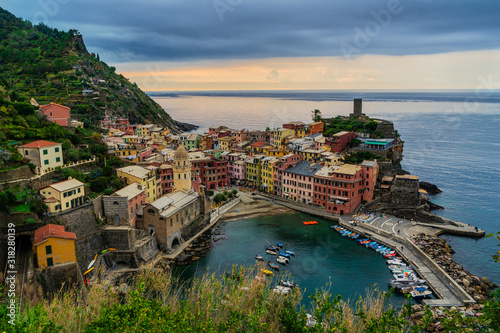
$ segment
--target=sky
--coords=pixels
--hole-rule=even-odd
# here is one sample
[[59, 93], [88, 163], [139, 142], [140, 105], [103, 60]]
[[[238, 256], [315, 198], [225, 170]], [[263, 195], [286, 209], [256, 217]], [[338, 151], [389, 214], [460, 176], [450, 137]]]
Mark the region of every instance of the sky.
[[500, 2], [496, 0], [343, 0], [128, 0], [85, 1], [69, 0], [2, 0], [0, 6], [18, 16], [35, 23], [43, 22], [48, 25], [63, 30], [76, 29], [82, 33], [88, 50], [99, 54], [100, 58], [136, 83], [144, 90], [208, 90], [345, 89], [477, 89], [487, 81], [500, 90]]

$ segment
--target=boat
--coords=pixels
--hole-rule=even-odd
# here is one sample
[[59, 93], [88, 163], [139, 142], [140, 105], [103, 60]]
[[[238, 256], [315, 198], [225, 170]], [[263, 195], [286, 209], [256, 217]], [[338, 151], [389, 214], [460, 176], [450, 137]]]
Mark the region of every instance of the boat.
[[406, 264], [402, 264], [398, 265], [390, 265], [387, 267], [391, 270], [398, 269], [404, 269], [411, 268], [411, 266], [407, 266]]
[[87, 268], [87, 270], [91, 268], [92, 266], [93, 268], [93, 266], [96, 261], [96, 259], [95, 259], [93, 260], [89, 263], [89, 264]]
[[281, 257], [278, 257], [276, 260], [279, 264], [285, 265], [289, 264], [287, 263], [289, 262]]
[[258, 255], [256, 255], [255, 258], [257, 260], [263, 261], [264, 259], [262, 256]]
[[303, 224], [306, 225], [314, 225], [319, 223], [316, 221], [304, 221]]
[[265, 248], [267, 249], [265, 250], [275, 251], [279, 251], [280, 249], [279, 247], [275, 246], [269, 246]]
[[279, 242], [276, 242], [276, 245], [280, 248], [284, 247], [283, 246], [283, 244]]
[[292, 282], [288, 281], [281, 280], [280, 282], [280, 286], [281, 284], [282, 286], [291, 288], [298, 287], [298, 285]]
[[295, 252], [290, 250], [285, 250], [284, 252], [292, 256], [295, 256]]
[[387, 260], [386, 264], [391, 265], [405, 265], [407, 264], [403, 261], [398, 259], [390, 259], [392, 260]]
[[280, 251], [279, 254], [280, 255], [284, 257], [289, 258], [291, 257], [290, 254], [289, 254], [285, 252]]
[[281, 259], [286, 261], [286, 263], [289, 263], [290, 259], [286, 257], [282, 256], [278, 256], [278, 259]]
[[276, 264], [272, 262], [268, 262], [268, 264], [272, 269], [280, 271], [279, 270], [279, 266]]
[[93, 270], [94, 270], [95, 267], [92, 267], [85, 272], [84, 273], [83, 275], [85, 276], [86, 275]]
[[277, 287], [273, 288], [273, 291], [284, 295], [288, 294], [291, 290], [291, 288], [283, 286], [275, 286]]
[[266, 250], [266, 253], [272, 255], [276, 255], [276, 252], [270, 250]]
[[410, 293], [411, 297], [415, 299], [420, 299], [430, 297], [432, 294], [432, 292], [428, 290], [418, 288], [414, 288]]
[[261, 269], [261, 271], [264, 275], [273, 276], [274, 273], [272, 271], [264, 269]]

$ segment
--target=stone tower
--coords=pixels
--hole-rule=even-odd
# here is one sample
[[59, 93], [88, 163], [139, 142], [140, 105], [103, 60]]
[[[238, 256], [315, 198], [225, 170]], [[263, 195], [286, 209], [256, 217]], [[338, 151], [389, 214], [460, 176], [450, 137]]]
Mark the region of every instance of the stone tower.
[[362, 99], [354, 99], [354, 104], [353, 113], [350, 114], [350, 118], [356, 118], [361, 117], [366, 115], [362, 113]]
[[182, 144], [180, 145], [175, 152], [173, 160], [174, 161], [173, 165], [174, 187], [174, 192], [179, 191], [183, 191], [187, 193], [192, 190], [191, 175], [191, 164], [188, 153]]

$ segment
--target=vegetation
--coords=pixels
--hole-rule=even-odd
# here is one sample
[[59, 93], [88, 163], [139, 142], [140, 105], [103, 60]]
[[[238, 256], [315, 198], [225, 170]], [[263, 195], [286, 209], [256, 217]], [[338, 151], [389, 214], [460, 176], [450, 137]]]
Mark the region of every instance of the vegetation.
[[354, 131], [352, 132], [360, 131], [370, 133], [372, 134], [372, 137], [380, 137], [381, 133], [376, 131], [378, 124], [375, 120], [370, 120], [367, 122], [363, 122], [358, 119], [346, 119], [340, 116], [336, 116], [338, 117], [331, 119], [329, 123], [325, 123], [324, 135], [328, 137], [332, 136], [337, 133], [343, 131]]
[[378, 161], [383, 160], [380, 156], [373, 155], [372, 153], [364, 151], [360, 151], [362, 152], [355, 152], [347, 155], [343, 158], [345, 163], [352, 164], [360, 164], [365, 160], [373, 161], [375, 159], [380, 160]]
[[[40, 104], [54, 102], [70, 107], [72, 116], [82, 120], [86, 127], [103, 117], [105, 110], [110, 111], [117, 115], [127, 116], [132, 122], [143, 123], [159, 122], [172, 127], [172, 119], [161, 107], [125, 77], [116, 73], [114, 68], [99, 60], [99, 56], [87, 51], [80, 33], [76, 30], [60, 31], [49, 27], [42, 23], [36, 25], [16, 17], [0, 7], [0, 98], [10, 101], [27, 101], [33, 98]], [[95, 94], [83, 96], [81, 91], [86, 89], [93, 90]]]
[[226, 201], [229, 199], [231, 199], [236, 195], [237, 191], [238, 190], [233, 190], [229, 192], [228, 191], [224, 191], [221, 193], [217, 193], [213, 198], [214, 203], [218, 204]]
[[[492, 255], [492, 257], [497, 263], [500, 262], [500, 249], [499, 251], [498, 249], [497, 254]], [[500, 239], [500, 232], [499, 230], [496, 234], [496, 235], [492, 233], [489, 234], [485, 237], [496, 237], [499, 241]], [[500, 244], [497, 245], [500, 246]]]
[[[355, 302], [344, 301], [340, 296], [332, 296], [327, 289], [318, 291], [310, 297], [310, 305], [307, 309], [300, 305], [301, 293], [298, 289], [287, 295], [281, 295], [271, 290], [274, 284], [272, 279], [255, 278], [259, 273], [260, 267], [245, 268], [233, 267], [230, 277], [223, 278], [208, 274], [185, 285], [181, 285], [168, 273], [146, 270], [135, 276], [128, 291], [117, 288], [107, 288], [105, 284], [97, 284], [85, 292], [79, 288], [57, 294], [49, 301], [40, 301], [35, 304], [29, 304], [25, 297], [22, 312], [18, 314], [15, 327], [8, 324], [7, 309], [4, 302], [0, 307], [0, 332], [202, 332], [420, 332], [426, 328], [432, 319], [432, 312], [427, 308], [418, 324], [411, 321], [413, 311], [410, 303], [406, 302], [401, 309], [396, 309], [387, 304], [388, 294], [372, 290]], [[447, 311], [449, 317], [440, 321], [446, 332], [467, 332], [478, 329], [498, 331], [500, 296], [498, 292], [486, 303], [481, 317], [464, 317], [456, 311]], [[0, 289], [0, 299], [6, 297]], [[307, 316], [307, 312], [313, 316], [310, 321]]]

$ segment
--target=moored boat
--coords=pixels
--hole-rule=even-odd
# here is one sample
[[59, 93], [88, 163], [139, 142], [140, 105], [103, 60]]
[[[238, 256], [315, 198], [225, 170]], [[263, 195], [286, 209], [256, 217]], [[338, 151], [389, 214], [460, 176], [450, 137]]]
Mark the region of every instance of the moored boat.
[[433, 294], [432, 293], [430, 290], [428, 290], [421, 288], [415, 287], [410, 293], [411, 297], [415, 299], [420, 299], [429, 297]]
[[281, 285], [285, 287], [293, 288], [298, 286], [298, 285], [292, 282], [288, 281], [281, 280], [280, 282], [280, 286]]
[[279, 254], [280, 255], [287, 258], [290, 258], [290, 254], [289, 254], [285, 252], [280, 251]]
[[283, 246], [283, 244], [279, 242], [276, 242], [276, 244], [278, 248], [282, 248]]
[[288, 294], [291, 290], [291, 288], [290, 287], [280, 286], [275, 286], [277, 287], [273, 288], [273, 291], [281, 294]]
[[264, 259], [262, 256], [258, 255], [256, 255], [255, 258], [257, 260], [263, 261]]
[[288, 264], [290, 260], [289, 258], [285, 257], [280, 255], [279, 257], [278, 255], [278, 259], [282, 259], [283, 260]]
[[284, 259], [282, 258], [284, 257], [278, 257], [276, 260], [279, 264], [286, 265], [288, 264], [288, 261]]
[[295, 252], [290, 250], [285, 250], [284, 252], [290, 255], [295, 256]]
[[272, 271], [264, 269], [261, 269], [261, 272], [266, 275], [271, 276], [274, 274]]
[[276, 252], [270, 250], [266, 250], [266, 253], [272, 255], [276, 255]]
[[279, 272], [279, 266], [276, 264], [272, 262], [268, 262], [269, 267], [270, 267], [275, 270], [278, 270]]

